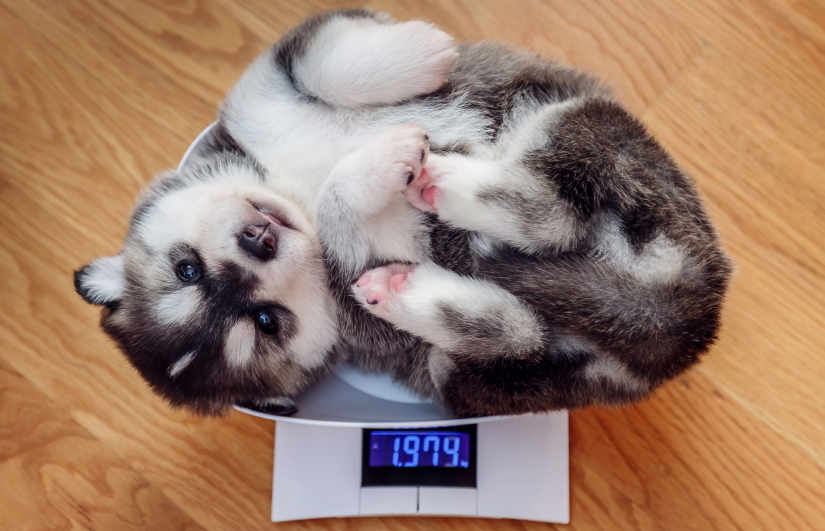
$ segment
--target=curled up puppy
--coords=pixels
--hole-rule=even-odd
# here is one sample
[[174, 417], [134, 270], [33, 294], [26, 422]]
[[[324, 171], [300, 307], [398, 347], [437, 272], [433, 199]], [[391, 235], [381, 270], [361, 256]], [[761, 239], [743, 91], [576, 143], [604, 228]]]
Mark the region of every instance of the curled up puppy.
[[121, 253], [93, 261], [75, 273], [76, 289], [88, 302], [104, 306], [102, 325], [153, 389], [172, 403], [203, 414], [219, 414], [235, 403], [284, 415], [295, 410], [290, 399], [346, 359], [366, 371], [385, 371], [412, 390], [465, 417], [632, 403], [694, 364], [715, 340], [731, 266], [691, 181], [638, 122], [590, 75], [496, 43], [459, 43], [425, 22], [394, 23], [385, 16], [360, 9], [320, 14], [301, 23], [251, 65], [227, 97], [215, 132], [190, 166], [159, 175], [138, 199]]

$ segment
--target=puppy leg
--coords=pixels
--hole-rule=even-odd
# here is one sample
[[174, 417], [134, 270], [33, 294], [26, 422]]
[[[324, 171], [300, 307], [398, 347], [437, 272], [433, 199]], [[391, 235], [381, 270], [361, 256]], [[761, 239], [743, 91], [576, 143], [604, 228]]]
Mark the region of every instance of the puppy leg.
[[286, 67], [299, 90], [334, 106], [347, 107], [394, 103], [435, 91], [444, 83], [458, 56], [452, 38], [432, 25], [421, 21], [392, 24], [386, 14], [374, 15], [364, 10], [344, 10], [314, 17], [297, 28], [283, 41], [292, 37], [293, 46], [276, 46], [274, 57]]
[[[338, 111], [367, 106], [394, 104], [437, 89], [443, 84], [457, 57], [452, 38], [431, 25], [420, 21], [392, 24], [386, 15], [373, 13], [365, 9], [348, 9], [320, 14], [306, 20], [289, 32], [270, 49], [259, 56], [244, 73], [223, 104], [220, 116], [226, 130], [239, 146], [255, 155], [266, 166], [270, 157], [303, 141], [302, 132], [312, 130], [322, 158], [335, 150], [345, 132], [341, 125]], [[337, 139], [331, 143], [324, 135]]]
[[543, 348], [544, 327], [535, 313], [515, 296], [490, 282], [462, 276], [429, 263], [414, 267], [401, 264], [392, 264], [366, 272], [351, 289], [358, 302], [369, 312], [453, 355], [488, 358], [498, 356], [519, 357]]
[[361, 148], [348, 155], [336, 165], [320, 194], [317, 215], [319, 236], [330, 260], [347, 275], [362, 272], [369, 260], [419, 261], [426, 255], [427, 241], [420, 212], [409, 207], [401, 192], [420, 174], [429, 152], [429, 141], [423, 129], [413, 124], [388, 128]]
[[570, 204], [562, 200], [551, 183], [535, 174], [516, 159], [486, 160], [451, 154], [444, 156], [432, 155], [421, 176], [404, 191], [405, 195], [413, 206], [425, 212], [437, 213], [440, 219], [457, 228], [479, 232], [529, 252], [545, 249], [567, 250], [574, 246], [584, 234], [584, 226], [577, 218]]

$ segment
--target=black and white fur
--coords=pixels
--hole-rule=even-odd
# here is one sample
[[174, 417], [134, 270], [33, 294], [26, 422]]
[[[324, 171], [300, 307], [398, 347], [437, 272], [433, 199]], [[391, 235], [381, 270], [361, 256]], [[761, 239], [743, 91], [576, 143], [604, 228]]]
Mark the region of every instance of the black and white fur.
[[507, 414], [634, 402], [696, 362], [715, 340], [730, 266], [690, 179], [635, 120], [588, 74], [495, 43], [453, 44], [451, 37], [423, 22], [392, 23], [387, 17], [359, 9], [320, 14], [299, 25], [251, 65], [227, 98], [209, 148], [198, 155], [199, 163], [158, 177], [138, 201], [121, 255], [97, 260], [75, 273], [78, 292], [89, 302], [106, 306], [101, 324], [155, 390], [172, 402], [202, 413], [218, 413], [235, 402], [285, 414], [293, 410], [289, 399], [345, 358], [368, 371], [387, 371], [420, 395], [432, 397], [459, 415]]

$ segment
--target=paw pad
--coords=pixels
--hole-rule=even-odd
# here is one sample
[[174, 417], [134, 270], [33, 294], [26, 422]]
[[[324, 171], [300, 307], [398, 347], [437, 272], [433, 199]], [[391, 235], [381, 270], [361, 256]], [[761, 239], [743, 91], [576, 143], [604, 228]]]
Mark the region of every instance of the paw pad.
[[407, 281], [409, 274], [413, 271], [413, 267], [408, 264], [400, 264], [396, 263], [374, 269], [367, 272], [359, 278], [353, 287], [353, 293], [356, 298], [360, 302], [369, 306], [371, 311], [387, 311], [389, 306], [397, 299], [397, 295], [404, 292], [407, 288]]

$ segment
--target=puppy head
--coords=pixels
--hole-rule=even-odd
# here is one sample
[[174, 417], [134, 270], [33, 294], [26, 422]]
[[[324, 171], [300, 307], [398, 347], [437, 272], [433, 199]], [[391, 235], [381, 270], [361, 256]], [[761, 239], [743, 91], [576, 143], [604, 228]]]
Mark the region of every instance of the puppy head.
[[337, 333], [335, 307], [328, 289], [321, 249], [313, 227], [305, 214], [292, 202], [263, 186], [264, 177], [253, 161], [232, 155], [223, 155], [203, 165], [160, 175], [138, 201], [122, 251], [118, 256], [97, 259], [75, 273], [76, 290], [87, 302], [104, 306], [102, 325], [153, 389], [177, 406], [185, 406], [202, 414], [216, 414], [235, 403], [260, 401], [277, 396], [291, 396], [326, 372]]

